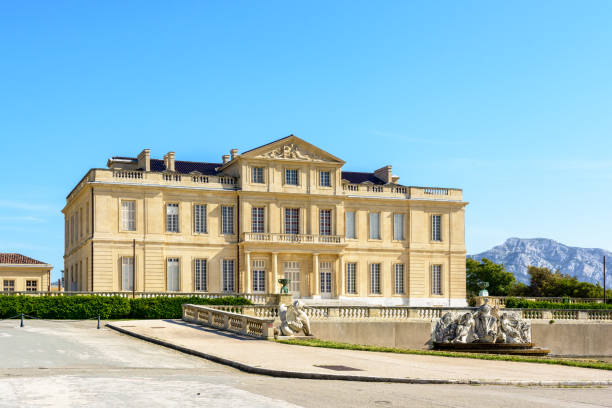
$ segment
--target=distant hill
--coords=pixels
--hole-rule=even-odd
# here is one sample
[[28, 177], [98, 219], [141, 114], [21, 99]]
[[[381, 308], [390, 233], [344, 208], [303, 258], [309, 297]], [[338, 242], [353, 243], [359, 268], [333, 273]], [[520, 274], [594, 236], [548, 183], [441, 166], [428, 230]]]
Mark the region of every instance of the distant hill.
[[509, 238], [504, 243], [484, 252], [467, 256], [477, 260], [487, 258], [496, 263], [503, 263], [508, 271], [512, 272], [518, 281], [529, 284], [528, 266], [547, 267], [554, 271], [559, 270], [563, 273], [573, 276], [582, 281], [602, 284], [603, 274], [603, 255], [607, 258], [606, 286], [612, 289], [612, 252], [596, 248], [590, 248], [570, 247], [550, 239], [538, 238], [531, 239]]

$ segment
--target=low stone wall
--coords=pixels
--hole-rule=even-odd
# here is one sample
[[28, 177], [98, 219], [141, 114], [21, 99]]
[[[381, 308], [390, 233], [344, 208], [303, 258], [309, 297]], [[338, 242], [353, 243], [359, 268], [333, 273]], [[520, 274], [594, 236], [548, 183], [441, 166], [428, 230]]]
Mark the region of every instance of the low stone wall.
[[183, 311], [182, 316], [183, 320], [189, 322], [232, 332], [252, 337], [270, 340], [274, 339], [274, 318], [260, 318], [198, 305], [184, 304], [182, 306]]
[[553, 323], [543, 320], [531, 320], [532, 334], [532, 341], [538, 346], [550, 349], [552, 355], [573, 356], [601, 356], [612, 357], [612, 323], [606, 322], [560, 321], [554, 321]]
[[[425, 350], [431, 348], [431, 332], [435, 322], [416, 319], [400, 321], [378, 320], [373, 319], [367, 320], [329, 319], [311, 321], [312, 330], [316, 338], [323, 340], [359, 344]], [[531, 320], [532, 328], [532, 341], [539, 347], [551, 349], [551, 355], [568, 356], [583, 356], [587, 357], [600, 356], [612, 357], [612, 323], [607, 322], [575, 321], [556, 321], [552, 324], [547, 320]]]
[[423, 320], [405, 321], [383, 321], [369, 320], [361, 321], [340, 319], [336, 320], [315, 320], [310, 322], [313, 333], [317, 339], [348, 343], [414, 349], [429, 349], [431, 345], [431, 332], [432, 322]]

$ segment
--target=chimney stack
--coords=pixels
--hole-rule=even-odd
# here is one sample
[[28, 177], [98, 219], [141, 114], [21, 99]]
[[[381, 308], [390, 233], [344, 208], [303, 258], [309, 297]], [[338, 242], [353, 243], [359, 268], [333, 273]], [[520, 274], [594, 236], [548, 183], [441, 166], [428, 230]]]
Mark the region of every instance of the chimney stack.
[[391, 183], [393, 178], [392, 171], [392, 167], [390, 164], [379, 169], [374, 171], [374, 175], [378, 178], [382, 180], [386, 183]]
[[170, 152], [165, 155], [164, 156], [164, 162], [166, 169], [166, 170], [174, 172], [175, 170], [175, 152]]
[[225, 164], [230, 160], [230, 156], [228, 155], [224, 155], [223, 154], [222, 159], [223, 164]]
[[238, 149], [234, 149], [236, 148], [230, 150], [230, 154], [231, 160], [234, 160], [238, 154]]
[[143, 170], [146, 171], [150, 171], [150, 151], [149, 149], [145, 149], [137, 156], [138, 162], [138, 168]]

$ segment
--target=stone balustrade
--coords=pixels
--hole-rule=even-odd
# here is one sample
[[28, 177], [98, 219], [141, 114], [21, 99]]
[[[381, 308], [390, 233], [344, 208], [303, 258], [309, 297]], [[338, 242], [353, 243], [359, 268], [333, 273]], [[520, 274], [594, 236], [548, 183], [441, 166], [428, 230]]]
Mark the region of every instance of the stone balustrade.
[[572, 304], [577, 303], [603, 303], [603, 298], [579, 298], [557, 297], [528, 297], [496, 296], [478, 296], [475, 297], [477, 306], [484, 304], [484, 299], [487, 298], [489, 299], [489, 305], [494, 306], [505, 307], [506, 300], [511, 298], [532, 301], [540, 301], [554, 303], [568, 303]]
[[[455, 312], [459, 313], [474, 312], [476, 308], [409, 307], [403, 306], [313, 306], [307, 305], [304, 309], [310, 320], [321, 320], [338, 318], [343, 319], [370, 319], [403, 320], [413, 319], [432, 320], [439, 318], [447, 312]], [[612, 310], [535, 309], [506, 309], [504, 310], [520, 312], [524, 319], [565, 320], [581, 320], [612, 321]], [[213, 308], [263, 318], [278, 318], [278, 306], [270, 305], [248, 305], [246, 306], [210, 306]]]
[[232, 332], [252, 337], [270, 340], [274, 338], [274, 318], [262, 318], [239, 313], [222, 310], [218, 307], [214, 308], [199, 305], [183, 304], [183, 320], [192, 323]]
[[343, 236], [331, 235], [299, 234], [269, 233], [261, 233], [245, 232], [243, 235], [243, 241], [246, 242], [280, 243], [299, 244], [345, 244], [345, 239]]
[[428, 200], [443, 200], [462, 201], [462, 190], [453, 188], [425, 187], [407, 186], [385, 185], [357, 184], [343, 183], [343, 191], [346, 195], [386, 197]]

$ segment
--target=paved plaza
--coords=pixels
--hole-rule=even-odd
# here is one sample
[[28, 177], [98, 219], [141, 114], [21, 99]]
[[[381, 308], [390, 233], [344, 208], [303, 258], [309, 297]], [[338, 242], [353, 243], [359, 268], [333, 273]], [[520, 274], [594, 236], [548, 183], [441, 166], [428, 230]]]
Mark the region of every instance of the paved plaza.
[[[72, 322], [28, 320], [24, 328], [19, 328], [19, 320], [0, 321], [0, 348], [3, 352], [0, 362], [0, 407], [31, 406], [80, 406], [103, 407], [128, 405], [134, 407], [198, 406], [227, 407], [325, 407], [329, 406], [348, 407], [362, 406], [385, 407], [466, 407], [481, 406], [512, 407], [522, 406], [539, 407], [575, 407], [612, 406], [612, 391], [610, 387], [533, 387], [470, 385], [398, 384], [327, 380], [308, 380], [272, 377], [247, 373], [124, 335], [104, 327], [97, 331], [95, 321]], [[127, 326], [138, 326], [150, 331], [190, 330], [201, 336], [201, 343], [210, 342], [209, 336], [218, 335], [167, 321], [119, 321], [112, 324]], [[240, 342], [261, 347], [278, 346], [299, 354], [305, 348], [252, 340]], [[518, 365], [525, 375], [540, 365], [509, 363]], [[308, 348], [314, 352], [321, 352], [321, 363], [329, 363], [326, 350]], [[434, 357], [453, 366], [463, 360]], [[587, 370], [595, 379], [608, 374], [597, 370]], [[351, 366], [361, 366], [365, 360], [353, 360]], [[411, 365], [409, 370], [415, 370], [426, 362]], [[211, 348], [220, 349], [218, 343], [211, 343]], [[566, 367], [550, 366], [555, 371]]]

